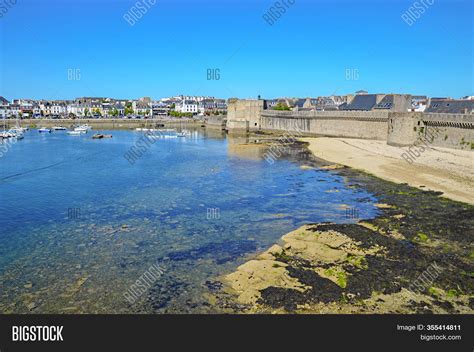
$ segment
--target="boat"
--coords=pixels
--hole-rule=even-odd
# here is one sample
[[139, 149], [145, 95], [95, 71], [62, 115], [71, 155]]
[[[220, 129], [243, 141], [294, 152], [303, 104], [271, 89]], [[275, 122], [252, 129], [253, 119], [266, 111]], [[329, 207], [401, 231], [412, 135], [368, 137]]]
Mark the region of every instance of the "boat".
[[68, 131], [67, 134], [70, 135], [75, 136], [79, 136], [83, 134], [83, 132], [79, 131]]
[[11, 133], [6, 131], [2, 131], [4, 132], [0, 132], [0, 137], [3, 139], [7, 139], [12, 138], [15, 136]]
[[67, 131], [67, 128], [62, 126], [55, 126], [51, 128], [53, 129], [51, 130], [58, 131]]
[[38, 132], [41, 133], [51, 133], [51, 129], [43, 127], [39, 129]]
[[21, 133], [24, 133], [30, 129], [22, 127], [21, 127], [17, 125], [18, 126], [16, 126], [13, 128], [11, 129], [17, 131]]
[[18, 140], [24, 139], [24, 132], [23, 134], [22, 129], [13, 128], [6, 132], [10, 134], [11, 138], [16, 138]]
[[13, 137], [11, 133], [6, 131], [6, 127], [5, 116], [3, 119], [4, 121], [3, 132], [0, 132], [0, 136], [2, 140], [4, 139], [8, 139]]
[[74, 131], [79, 131], [85, 133], [86, 133], [92, 129], [92, 127], [86, 124], [85, 125], [81, 125], [74, 128]]
[[78, 127], [77, 126], [74, 130], [75, 132], [86, 133], [89, 131], [88, 129], [82, 126]]
[[97, 139], [112, 138], [113, 136], [109, 134], [103, 134], [97, 133], [92, 136], [92, 139]]
[[177, 137], [185, 137], [188, 135], [184, 132], [179, 132], [178, 134], [177, 132]]

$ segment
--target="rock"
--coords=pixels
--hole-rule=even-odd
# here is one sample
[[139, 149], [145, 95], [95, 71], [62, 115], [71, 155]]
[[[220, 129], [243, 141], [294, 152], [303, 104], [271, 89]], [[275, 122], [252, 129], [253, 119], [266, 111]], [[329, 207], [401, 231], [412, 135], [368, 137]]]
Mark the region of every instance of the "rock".
[[319, 168], [322, 170], [335, 170], [344, 168], [344, 166], [342, 165], [336, 164], [332, 164], [334, 165], [323, 166]]
[[27, 304], [27, 307], [29, 311], [32, 311], [37, 308], [37, 303], [35, 302], [31, 302]]
[[286, 264], [272, 260], [251, 260], [238, 268], [236, 272], [230, 274], [225, 277], [225, 282], [229, 284], [233, 291], [238, 294], [237, 302], [243, 304], [255, 304], [260, 297], [260, 291], [269, 287], [277, 287], [294, 289], [302, 292], [308, 288], [302, 284], [296, 279], [289, 276], [286, 270]]

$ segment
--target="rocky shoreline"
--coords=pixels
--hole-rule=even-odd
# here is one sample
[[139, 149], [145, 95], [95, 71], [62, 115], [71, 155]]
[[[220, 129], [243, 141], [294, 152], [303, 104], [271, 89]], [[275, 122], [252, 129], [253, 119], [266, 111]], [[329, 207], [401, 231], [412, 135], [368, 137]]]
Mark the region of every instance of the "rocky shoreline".
[[362, 188], [374, 194], [379, 200], [380, 215], [373, 219], [360, 219], [356, 224], [335, 224], [331, 223], [309, 224], [283, 236], [281, 242], [242, 265], [234, 272], [218, 279], [224, 286], [213, 298], [215, 304], [225, 310], [246, 313], [347, 313], [404, 314], [423, 313], [474, 314], [474, 206], [441, 197], [441, 192], [428, 191], [380, 179], [367, 173], [339, 165], [332, 165], [317, 158], [304, 162], [303, 169], [325, 169], [343, 176], [349, 187]]

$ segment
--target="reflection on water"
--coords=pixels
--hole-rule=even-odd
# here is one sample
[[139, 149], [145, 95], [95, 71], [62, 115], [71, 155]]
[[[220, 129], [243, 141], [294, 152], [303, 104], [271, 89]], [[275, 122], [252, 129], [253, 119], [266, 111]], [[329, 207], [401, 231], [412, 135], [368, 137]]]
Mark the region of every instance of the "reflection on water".
[[[351, 222], [346, 215], [346, 207], [355, 208], [362, 218], [375, 216], [374, 198], [361, 189], [348, 187], [343, 178], [327, 171], [301, 169], [297, 161], [310, 157], [304, 149], [289, 148], [290, 153], [271, 165], [262, 159], [264, 149], [245, 137], [229, 139], [219, 131], [196, 130], [189, 137], [156, 141], [132, 167], [123, 156], [141, 136], [139, 132], [109, 131], [114, 137], [109, 140], [92, 140], [91, 135], [72, 137], [59, 132], [43, 136], [32, 130], [0, 160], [0, 311], [4, 313], [18, 312], [57, 313], [117, 313], [212, 312], [217, 311], [206, 301], [206, 294], [217, 276], [233, 270], [251, 256], [278, 241], [282, 235], [305, 223], [326, 221]], [[165, 271], [132, 306], [122, 295], [152, 265], [158, 263]]]
[[248, 136], [242, 136], [228, 135], [228, 142], [227, 149], [230, 157], [234, 157], [258, 161], [264, 159], [264, 154], [266, 150], [265, 145], [261, 144], [256, 144], [259, 142], [255, 138], [251, 138]]

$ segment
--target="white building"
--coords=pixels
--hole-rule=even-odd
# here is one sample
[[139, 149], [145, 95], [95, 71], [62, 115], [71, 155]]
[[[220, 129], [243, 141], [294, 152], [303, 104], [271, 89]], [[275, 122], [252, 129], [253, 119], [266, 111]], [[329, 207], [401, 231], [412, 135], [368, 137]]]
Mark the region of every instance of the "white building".
[[149, 104], [142, 101], [133, 101], [132, 104], [132, 108], [135, 114], [140, 115], [147, 116], [151, 116], [152, 114], [152, 109]]
[[8, 117], [18, 117], [20, 114], [21, 110], [19, 105], [15, 104], [10, 104], [7, 113]]
[[188, 113], [197, 114], [199, 110], [198, 102], [194, 100], [183, 100], [180, 104], [176, 106], [175, 110], [182, 113]]
[[80, 117], [84, 117], [87, 113], [88, 116], [91, 116], [92, 112], [91, 104], [85, 103], [74, 103], [67, 106], [67, 113], [69, 114], [73, 114]]
[[429, 100], [428, 97], [424, 96], [412, 96], [411, 99], [411, 106], [409, 109], [410, 112], [424, 112], [429, 104]]
[[66, 104], [63, 103], [53, 102], [50, 107], [51, 115], [56, 116], [65, 115], [67, 112], [67, 108]]
[[9, 104], [8, 100], [1, 96], [0, 97], [0, 118], [8, 118]]

